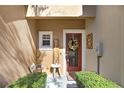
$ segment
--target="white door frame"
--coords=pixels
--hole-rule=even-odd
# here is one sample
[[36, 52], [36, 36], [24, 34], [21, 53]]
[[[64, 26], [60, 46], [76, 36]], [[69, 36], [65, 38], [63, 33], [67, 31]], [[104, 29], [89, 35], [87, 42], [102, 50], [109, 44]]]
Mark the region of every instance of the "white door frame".
[[81, 33], [82, 35], [82, 68], [81, 68], [83, 71], [86, 70], [86, 31], [82, 29], [63, 29], [63, 71], [65, 75], [67, 71], [66, 57], [66, 33]]

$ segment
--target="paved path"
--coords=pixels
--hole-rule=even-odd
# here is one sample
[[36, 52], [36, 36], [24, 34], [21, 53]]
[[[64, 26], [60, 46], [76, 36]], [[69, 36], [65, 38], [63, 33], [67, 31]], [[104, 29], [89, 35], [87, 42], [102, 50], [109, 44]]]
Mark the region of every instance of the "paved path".
[[76, 81], [67, 81], [67, 88], [78, 88], [78, 87], [76, 83]]
[[51, 75], [47, 77], [46, 88], [77, 88], [77, 87], [76, 81], [72, 80], [74, 81], [68, 81], [66, 75], [61, 75], [61, 77], [52, 78], [54, 77]]

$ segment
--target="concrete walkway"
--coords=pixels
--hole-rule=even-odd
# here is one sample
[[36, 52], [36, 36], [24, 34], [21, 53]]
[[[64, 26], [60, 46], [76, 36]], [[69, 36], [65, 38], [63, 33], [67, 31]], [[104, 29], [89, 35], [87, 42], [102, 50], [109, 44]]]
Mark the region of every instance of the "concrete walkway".
[[55, 77], [54, 79], [52, 75], [51, 75], [47, 77], [46, 88], [77, 88], [77, 86], [76, 81], [72, 80], [73, 81], [69, 81], [68, 82], [67, 77], [66, 75], [61, 75], [61, 77]]
[[76, 83], [76, 81], [72, 80], [74, 81], [67, 81], [67, 88], [78, 88], [78, 87]]

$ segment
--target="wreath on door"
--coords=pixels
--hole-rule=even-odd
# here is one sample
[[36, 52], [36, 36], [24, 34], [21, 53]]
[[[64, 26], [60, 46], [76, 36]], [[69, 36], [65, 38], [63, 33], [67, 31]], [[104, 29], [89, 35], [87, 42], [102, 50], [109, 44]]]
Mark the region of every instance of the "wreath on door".
[[69, 40], [68, 44], [69, 48], [70, 49], [74, 51], [79, 47], [79, 44], [77, 40], [71, 40], [73, 39]]

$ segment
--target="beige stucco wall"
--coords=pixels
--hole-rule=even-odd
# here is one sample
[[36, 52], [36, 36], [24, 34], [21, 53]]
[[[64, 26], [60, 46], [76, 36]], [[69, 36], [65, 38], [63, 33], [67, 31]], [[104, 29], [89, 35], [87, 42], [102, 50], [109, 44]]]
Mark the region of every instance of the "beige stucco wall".
[[83, 5], [83, 16], [91, 17], [95, 17], [96, 15], [96, 5]]
[[[62, 68], [64, 67], [62, 67], [63, 65], [63, 55], [62, 51], [63, 47], [63, 29], [85, 29], [85, 21], [83, 18], [82, 20], [76, 19], [44, 19], [40, 20], [40, 19], [36, 21], [37, 31], [52, 31], [53, 33], [53, 39], [58, 39], [60, 44], [60, 58], [61, 70], [61, 74], [63, 70]], [[43, 63], [45, 65], [46, 69], [45, 71], [49, 74], [50, 74], [50, 68], [53, 61], [53, 51], [41, 51], [41, 53], [45, 55], [43, 58], [42, 64]]]
[[30, 30], [32, 37], [33, 40], [35, 45], [36, 45], [36, 48], [38, 48], [37, 44], [38, 46], [38, 32], [36, 30], [36, 20], [27, 19], [27, 20]]
[[121, 12], [124, 10], [124, 8], [122, 9], [121, 10], [121, 6], [97, 6], [96, 9], [96, 19], [87, 19], [86, 22], [86, 31], [88, 32], [92, 32], [93, 34], [93, 49], [89, 50], [87, 50], [87, 70], [97, 71], [97, 62], [95, 49], [96, 45], [96, 42], [101, 41], [103, 44], [103, 56], [100, 60], [100, 74], [104, 75], [105, 77], [114, 81], [120, 84], [124, 85], [124, 81], [123, 83], [124, 77], [123, 71], [124, 65], [124, 58], [123, 60], [124, 54], [124, 45], [123, 41], [124, 39], [123, 32], [124, 34], [123, 22], [124, 16], [123, 18], [124, 13]]
[[37, 23], [36, 22], [37, 31], [52, 31], [53, 33], [53, 38], [55, 39], [59, 39], [60, 43], [60, 48], [64, 47], [63, 46], [63, 29], [79, 29], [77, 28], [82, 29], [86, 28], [85, 27], [85, 20], [84, 19], [80, 20], [82, 19], [44, 19], [40, 20], [40, 19], [36, 21]]
[[21, 5], [1, 5], [0, 8], [0, 14], [2, 18], [3, 18], [6, 23], [13, 21], [19, 20], [20, 19], [24, 19], [25, 18], [26, 10], [25, 12], [26, 9], [27, 8]]
[[121, 42], [120, 40], [121, 44], [121, 84], [124, 88], [124, 6], [121, 6]]
[[[35, 30], [35, 22], [29, 21], [28, 21], [29, 23], [25, 20], [25, 12], [26, 14], [25, 7], [23, 6], [0, 6], [0, 17], [1, 15], [5, 22], [1, 21], [0, 22], [0, 87], [3, 87], [14, 80], [18, 79], [18, 78], [23, 76], [29, 73], [28, 67], [34, 62], [35, 62], [35, 53], [36, 47], [34, 42], [36, 41], [35, 38], [36, 31]], [[30, 31], [29, 26], [30, 26], [31, 27], [31, 31]], [[29, 25], [28, 27], [28, 23]]]

